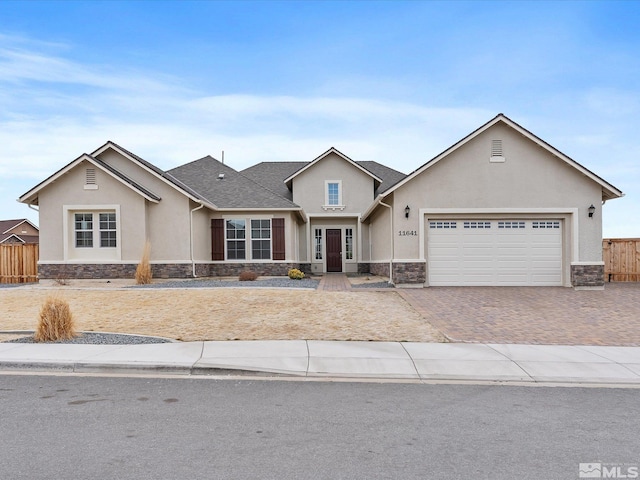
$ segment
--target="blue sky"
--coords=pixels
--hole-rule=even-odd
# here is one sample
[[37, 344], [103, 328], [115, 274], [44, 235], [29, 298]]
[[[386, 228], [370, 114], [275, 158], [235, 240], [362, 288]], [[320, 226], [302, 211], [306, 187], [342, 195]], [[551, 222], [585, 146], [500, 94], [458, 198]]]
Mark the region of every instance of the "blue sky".
[[625, 197], [607, 203], [602, 210], [605, 237], [640, 237], [640, 28], [640, 2], [480, 2], [265, 2], [105, 2], [0, 1], [0, 218], [28, 218], [37, 223], [37, 213], [14, 200], [76, 157], [112, 140], [164, 169], [225, 151], [225, 162], [239, 170], [261, 161], [311, 160], [333, 146], [356, 160], [374, 160], [408, 173], [501, 112], [625, 192]]

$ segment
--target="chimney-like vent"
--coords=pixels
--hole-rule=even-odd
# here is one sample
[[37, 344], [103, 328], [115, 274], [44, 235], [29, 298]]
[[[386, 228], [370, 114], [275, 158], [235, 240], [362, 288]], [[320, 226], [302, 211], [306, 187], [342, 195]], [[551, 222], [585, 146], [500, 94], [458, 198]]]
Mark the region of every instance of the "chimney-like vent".
[[225, 174], [224, 173], [220, 173], [218, 176], [218, 180], [223, 180], [225, 178]]

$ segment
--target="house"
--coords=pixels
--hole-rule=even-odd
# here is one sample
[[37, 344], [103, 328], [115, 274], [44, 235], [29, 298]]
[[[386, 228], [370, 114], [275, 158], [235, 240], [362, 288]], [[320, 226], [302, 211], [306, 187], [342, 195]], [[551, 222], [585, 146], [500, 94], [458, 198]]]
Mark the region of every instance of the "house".
[[39, 268], [41, 278], [69, 277], [92, 278], [132, 277], [147, 239], [151, 244], [152, 267], [155, 277], [185, 277], [235, 275], [248, 268], [259, 274], [283, 275], [292, 267], [319, 274], [327, 272], [357, 272], [384, 275], [398, 286], [479, 285], [550, 285], [586, 288], [603, 286], [602, 237], [602, 203], [623, 196], [621, 191], [501, 113], [408, 175], [376, 162], [354, 160], [333, 147], [309, 162], [263, 162], [239, 172], [210, 156], [164, 171], [111, 141], [91, 153], [80, 156], [20, 197], [19, 201], [39, 208], [42, 237]]
[[16, 219], [12, 220], [0, 220], [0, 244], [39, 244], [39, 231], [37, 227], [27, 219]]

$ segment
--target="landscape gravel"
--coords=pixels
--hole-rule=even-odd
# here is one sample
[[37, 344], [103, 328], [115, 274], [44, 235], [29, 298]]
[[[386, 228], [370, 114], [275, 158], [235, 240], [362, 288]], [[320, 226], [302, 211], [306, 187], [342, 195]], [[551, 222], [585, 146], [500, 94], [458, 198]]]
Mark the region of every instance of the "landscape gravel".
[[317, 289], [320, 280], [307, 278], [299, 280], [294, 280], [287, 277], [273, 278], [261, 279], [253, 281], [223, 280], [204, 279], [202, 280], [175, 280], [144, 285], [130, 286], [126, 288], [221, 288], [238, 287], [261, 288], [296, 288]]
[[[114, 345], [129, 345], [142, 344], [165, 343], [171, 343], [167, 339], [156, 337], [118, 334], [95, 332], [84, 332], [73, 339], [55, 342], [46, 342], [50, 344], [54, 343], [63, 344], [91, 344]], [[32, 335], [24, 337], [6, 341], [6, 343], [36, 343]]]

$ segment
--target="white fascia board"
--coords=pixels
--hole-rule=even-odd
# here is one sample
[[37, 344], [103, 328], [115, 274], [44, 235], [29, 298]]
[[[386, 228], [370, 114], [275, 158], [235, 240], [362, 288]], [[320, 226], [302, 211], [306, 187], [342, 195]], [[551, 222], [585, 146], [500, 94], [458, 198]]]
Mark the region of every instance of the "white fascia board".
[[500, 114], [423, 165], [388, 190], [381, 193], [385, 196], [393, 192], [443, 159], [452, 153], [499, 122], [504, 123], [539, 146], [577, 170], [581, 173], [600, 185], [609, 195], [609, 198], [619, 198], [625, 194], [621, 191], [552, 146], [510, 119], [503, 114]]
[[337, 155], [372, 178], [382, 183], [382, 180], [371, 172], [367, 170], [345, 155], [333, 147], [331, 148], [319, 156], [300, 169], [295, 172], [283, 181], [286, 185], [297, 176], [305, 171], [310, 168], [324, 158], [333, 153]]
[[158, 200], [150, 197], [130, 184], [115, 175], [109, 170], [105, 168], [91, 156], [87, 154], [84, 154], [79, 157], [52, 175], [32, 189], [21, 196], [18, 201], [25, 204], [29, 199], [67, 173], [84, 161], [88, 162], [108, 175], [153, 203], [158, 203]]
[[204, 205], [213, 210], [217, 210], [218, 207], [202, 199], [198, 198], [169, 180], [163, 175], [160, 174], [135, 158], [121, 148], [110, 141], [92, 153], [93, 156], [98, 156], [109, 148], [117, 152], [138, 165], [147, 172], [151, 174], [195, 202]]

